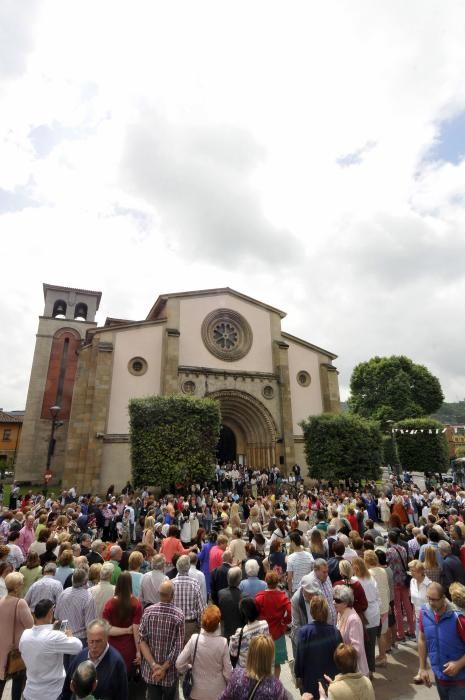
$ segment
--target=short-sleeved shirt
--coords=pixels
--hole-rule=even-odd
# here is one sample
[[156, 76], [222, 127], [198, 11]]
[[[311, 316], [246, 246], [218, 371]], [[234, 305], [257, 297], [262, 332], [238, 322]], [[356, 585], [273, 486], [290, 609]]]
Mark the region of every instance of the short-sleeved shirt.
[[[155, 663], [161, 665], [169, 660], [169, 667], [163, 679], [158, 684], [165, 687], [172, 687], [176, 681], [177, 677], [175, 665], [176, 660], [184, 646], [184, 615], [182, 611], [171, 603], [159, 603], [148, 607], [144, 610], [139, 629], [140, 640], [148, 644]], [[146, 683], [153, 683], [152, 671], [147, 661], [142, 657], [141, 671], [143, 679]]]

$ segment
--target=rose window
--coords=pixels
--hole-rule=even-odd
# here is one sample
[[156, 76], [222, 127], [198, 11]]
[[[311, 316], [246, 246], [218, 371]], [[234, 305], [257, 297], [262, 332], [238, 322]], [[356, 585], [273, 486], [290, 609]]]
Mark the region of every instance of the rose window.
[[240, 359], [248, 353], [252, 344], [252, 331], [246, 319], [236, 311], [229, 309], [218, 309], [208, 314], [203, 322], [201, 330], [203, 342], [211, 354], [220, 359], [228, 361], [235, 361]]

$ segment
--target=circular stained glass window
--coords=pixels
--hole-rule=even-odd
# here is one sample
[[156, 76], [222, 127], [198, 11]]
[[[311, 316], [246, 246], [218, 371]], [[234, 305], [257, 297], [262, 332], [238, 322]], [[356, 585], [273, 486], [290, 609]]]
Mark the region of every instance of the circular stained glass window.
[[220, 359], [230, 361], [235, 361], [240, 359], [248, 353], [252, 344], [252, 331], [246, 319], [237, 312], [229, 309], [218, 309], [207, 315], [202, 324], [202, 339], [209, 352]]
[[305, 387], [309, 386], [311, 382], [311, 378], [310, 374], [306, 371], [302, 370], [298, 372], [297, 376], [297, 380], [298, 384], [304, 387]]
[[147, 363], [145, 359], [141, 357], [134, 357], [129, 361], [128, 365], [128, 369], [130, 373], [136, 376], [141, 376], [147, 371], [148, 367]]

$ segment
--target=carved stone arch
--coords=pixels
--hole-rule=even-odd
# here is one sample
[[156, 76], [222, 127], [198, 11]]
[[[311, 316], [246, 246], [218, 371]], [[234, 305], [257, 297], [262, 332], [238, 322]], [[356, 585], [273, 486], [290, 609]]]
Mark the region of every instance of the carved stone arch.
[[58, 339], [71, 336], [71, 337], [75, 338], [80, 341], [81, 340], [81, 336], [77, 330], [73, 328], [67, 327], [63, 327], [56, 331], [57, 332], [53, 335], [54, 339]]
[[219, 401], [223, 424], [232, 429], [236, 436], [236, 440], [242, 447], [238, 449], [238, 453], [244, 455], [248, 465], [255, 467], [266, 467], [276, 463], [276, 444], [278, 437], [278, 431], [273, 417], [268, 409], [256, 398], [246, 392], [235, 390], [224, 389], [209, 393], [208, 397]]

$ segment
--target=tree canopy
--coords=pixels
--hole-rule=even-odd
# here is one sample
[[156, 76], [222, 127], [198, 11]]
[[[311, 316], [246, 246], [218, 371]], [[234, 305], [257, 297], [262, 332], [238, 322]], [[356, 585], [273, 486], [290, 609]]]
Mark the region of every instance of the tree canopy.
[[324, 414], [320, 416], [311, 417], [301, 423], [304, 435], [306, 460], [309, 465], [309, 474], [312, 478], [329, 480], [362, 479], [371, 479], [379, 477], [382, 460], [382, 436], [378, 424], [374, 421], [370, 421], [354, 415], [344, 415]]
[[390, 421], [397, 421], [407, 418], [428, 416], [438, 410], [444, 398], [439, 380], [424, 366], [416, 364], [410, 359], [404, 356], [393, 356], [389, 357], [375, 357], [356, 366], [352, 374], [350, 384], [351, 395], [348, 402], [351, 413], [383, 422]]
[[210, 399], [177, 395], [157, 396], [131, 400], [129, 405], [131, 454], [134, 485], [152, 484], [167, 488], [178, 482], [209, 479], [214, 475], [215, 455], [220, 429], [220, 411], [218, 403]]
[[394, 427], [400, 461], [403, 469], [430, 472], [442, 472], [449, 470], [449, 453], [446, 435], [442, 432], [444, 428], [443, 424], [431, 418], [421, 418], [419, 419], [407, 419], [396, 423]]

